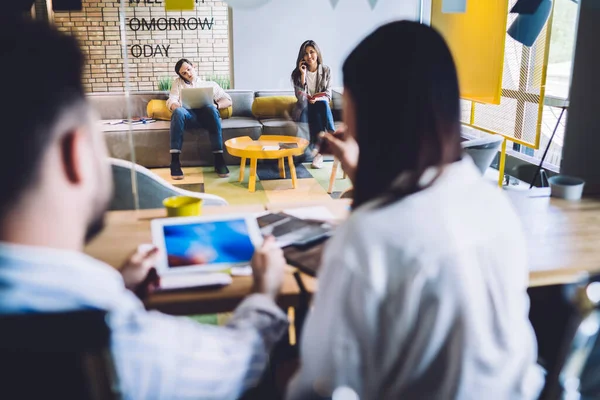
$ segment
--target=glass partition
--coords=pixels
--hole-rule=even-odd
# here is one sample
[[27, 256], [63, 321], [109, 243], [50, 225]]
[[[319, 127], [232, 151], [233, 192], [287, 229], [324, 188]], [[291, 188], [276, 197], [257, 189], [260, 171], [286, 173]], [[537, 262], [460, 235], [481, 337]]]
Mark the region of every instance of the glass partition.
[[[36, 0], [31, 15], [37, 19], [46, 19], [60, 30], [76, 36], [87, 59], [83, 79], [88, 98], [98, 113], [100, 127], [104, 134], [110, 157], [120, 161], [113, 162], [113, 168], [129, 168], [129, 178], [113, 171], [115, 180], [127, 181], [131, 195], [125, 203], [119, 204], [117, 208], [138, 209], [140, 205], [137, 181], [133, 166], [137, 164], [169, 180], [168, 168], [171, 159], [169, 134], [170, 112], [166, 107], [169, 90], [176, 75], [174, 68], [177, 61], [182, 58], [190, 59], [201, 78], [218, 82], [225, 90], [231, 87], [229, 55], [229, 14], [226, 2], [211, 0], [94, 0], [70, 1], [68, 8], [60, 9], [60, 0]], [[123, 190], [122, 182], [116, 185], [116, 190]], [[147, 208], [143, 200], [140, 207]]]

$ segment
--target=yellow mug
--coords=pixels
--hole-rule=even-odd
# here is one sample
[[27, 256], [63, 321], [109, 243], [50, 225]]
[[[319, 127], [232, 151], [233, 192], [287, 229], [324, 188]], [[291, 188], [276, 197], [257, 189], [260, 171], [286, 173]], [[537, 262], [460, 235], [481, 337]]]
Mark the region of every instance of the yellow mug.
[[168, 218], [169, 217], [198, 216], [201, 215], [202, 205], [202, 199], [200, 199], [188, 196], [173, 196], [163, 200], [163, 204], [167, 211]]

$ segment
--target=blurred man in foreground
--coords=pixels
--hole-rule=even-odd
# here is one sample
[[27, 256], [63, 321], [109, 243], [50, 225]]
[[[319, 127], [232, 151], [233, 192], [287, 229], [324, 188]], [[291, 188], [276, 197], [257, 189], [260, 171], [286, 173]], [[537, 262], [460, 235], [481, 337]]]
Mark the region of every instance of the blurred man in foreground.
[[264, 368], [269, 351], [287, 328], [286, 315], [273, 303], [282, 282], [284, 260], [281, 250], [269, 238], [253, 258], [255, 293], [243, 301], [226, 327], [203, 326], [185, 318], [177, 318], [145, 310], [143, 304], [133, 293], [148, 281], [148, 272], [152, 270], [156, 249], [135, 253], [120, 272], [81, 253], [85, 243], [102, 229], [103, 216], [111, 196], [111, 176], [102, 135], [95, 128], [94, 116], [87, 103], [81, 81], [84, 59], [75, 40], [41, 23], [0, 16], [0, 53], [1, 57], [0, 74], [10, 76], [19, 70], [19, 78], [5, 80], [5, 90], [13, 100], [10, 115], [3, 123], [3, 144], [0, 159], [0, 268], [0, 314], [41, 313], [85, 309], [101, 309], [109, 311], [109, 322], [112, 332], [112, 350], [124, 399], [173, 398], [234, 399], [257, 382]]

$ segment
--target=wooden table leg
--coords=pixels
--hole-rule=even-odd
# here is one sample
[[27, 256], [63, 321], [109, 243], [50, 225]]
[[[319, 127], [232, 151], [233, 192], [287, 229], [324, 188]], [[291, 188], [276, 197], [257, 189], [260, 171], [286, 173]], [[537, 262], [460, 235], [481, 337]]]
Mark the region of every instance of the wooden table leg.
[[327, 193], [331, 194], [333, 190], [335, 182], [337, 175], [337, 173], [339, 162], [337, 159], [334, 159], [334, 162], [333, 162], [329, 185]]
[[292, 181], [293, 188], [296, 188], [297, 186], [297, 178], [296, 171], [293, 159], [293, 156], [288, 156], [288, 162], [290, 170], [290, 173]]
[[285, 163], [285, 159], [283, 158], [281, 158], [278, 160], [279, 164], [279, 168], [280, 178], [284, 179], [285, 177], [286, 179]]
[[255, 192], [256, 175], [257, 165], [257, 158], [251, 158], [250, 161], [250, 168], [249, 187], [249, 191], [251, 192]]
[[245, 168], [247, 159], [244, 156], [241, 160], [240, 167], [239, 182], [243, 182], [245, 175]]

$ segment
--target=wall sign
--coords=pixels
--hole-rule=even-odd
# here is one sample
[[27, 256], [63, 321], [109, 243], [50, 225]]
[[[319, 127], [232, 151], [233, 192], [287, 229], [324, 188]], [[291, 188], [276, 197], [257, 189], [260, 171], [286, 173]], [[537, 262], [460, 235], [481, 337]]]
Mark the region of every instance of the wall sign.
[[[184, 17], [175, 18], [166, 16], [157, 18], [136, 17], [126, 18], [126, 27], [133, 32], [172, 31], [183, 31], [212, 30], [214, 23], [214, 18]], [[206, 0], [163, 0], [145, 0], [129, 0], [129, 5], [134, 7], [165, 6], [165, 11], [183, 11], [190, 10], [194, 9], [194, 4], [204, 4]], [[146, 58], [169, 57], [169, 50], [172, 45], [154, 44], [137, 44], [128, 46], [131, 55], [135, 58]]]
[[169, 18], [165, 17], [148, 19], [143, 17], [139, 18], [133, 17], [135, 18], [126, 18], [126, 25], [133, 31], [154, 31], [189, 30], [191, 31], [200, 29], [201, 30], [211, 30], [214, 23], [214, 18], [209, 19], [205, 17], [204, 19], [195, 17], [185, 18]]

